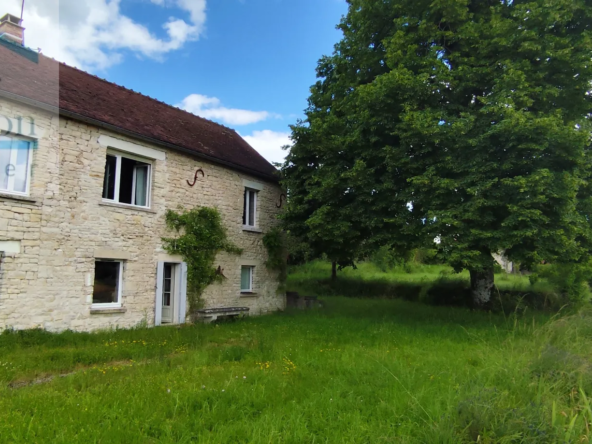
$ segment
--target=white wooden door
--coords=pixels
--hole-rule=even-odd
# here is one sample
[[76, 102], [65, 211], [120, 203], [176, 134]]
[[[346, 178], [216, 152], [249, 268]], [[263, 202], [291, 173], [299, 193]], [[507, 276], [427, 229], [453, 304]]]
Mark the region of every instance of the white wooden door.
[[187, 263], [171, 263], [159, 262], [157, 268], [156, 296], [155, 301], [155, 326], [166, 324], [181, 324], [186, 322], [187, 308]]
[[184, 263], [179, 264], [177, 270], [179, 276], [178, 283], [179, 281], [178, 290], [178, 295], [177, 299], [178, 303], [178, 323], [181, 324], [186, 323], [187, 311], [187, 264], [183, 262]]
[[168, 263], [165, 263], [163, 272], [162, 295], [162, 323], [174, 323], [176, 320], [174, 315], [175, 313], [177, 283], [175, 277], [176, 265]]

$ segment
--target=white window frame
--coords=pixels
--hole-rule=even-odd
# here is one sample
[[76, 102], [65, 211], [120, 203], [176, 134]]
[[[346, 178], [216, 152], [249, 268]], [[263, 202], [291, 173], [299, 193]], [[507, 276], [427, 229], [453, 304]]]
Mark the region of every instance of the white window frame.
[[[113, 203], [124, 206], [129, 206], [146, 209], [151, 209], [151, 199], [152, 177], [154, 167], [153, 160], [138, 156], [113, 150], [107, 150], [107, 156], [112, 156], [116, 158], [116, 160], [114, 194], [114, 199], [102, 198], [103, 202]], [[136, 174], [135, 170], [132, 182], [132, 202], [131, 204], [119, 202], [119, 201], [121, 166], [121, 158], [126, 158], [144, 163], [148, 165], [146, 199], [147, 205], [145, 206], [135, 205], [135, 197]], [[101, 192], [101, 195], [104, 191], [104, 187]]]
[[[95, 274], [96, 272], [96, 262], [111, 262], [119, 263], [119, 278], [118, 283], [117, 302], [113, 303], [96, 303], [92, 302], [91, 308], [95, 308], [99, 309], [106, 308], [122, 308], [122, 296], [123, 282], [124, 264], [124, 260], [119, 260], [101, 259], [97, 258], [95, 261]], [[94, 279], [93, 281], [93, 298], [94, 296]]]
[[[257, 220], [258, 213], [257, 209], [258, 201], [258, 195], [259, 191], [251, 188], [245, 187], [245, 193], [246, 197], [244, 199], [244, 206], [245, 206], [244, 210], [245, 218], [243, 226], [245, 228], [257, 228], [258, 225]], [[249, 218], [250, 198], [252, 194], [254, 196], [253, 215], [253, 225], [248, 224]]]
[[[254, 284], [253, 286], [254, 280], [254, 274], [255, 266], [249, 265], [242, 265], [240, 271], [241, 271], [240, 276], [240, 282], [241, 290], [240, 288], [241, 293], [246, 294], [253, 293], [254, 291]], [[247, 289], [242, 288], [242, 272], [245, 268], [250, 270], [250, 287], [251, 288]]]
[[[5, 137], [11, 140], [11, 144], [12, 146], [12, 140], [21, 140], [29, 143], [29, 146], [27, 156], [27, 168], [25, 186], [25, 192], [11, 190], [14, 186], [14, 174], [8, 178], [8, 190], [0, 189], [0, 193], [22, 196], [29, 196], [33, 161], [32, 156], [35, 141], [27, 138], [10, 135], [4, 136]], [[16, 165], [16, 159], [18, 150], [12, 148], [11, 146], [9, 165]]]

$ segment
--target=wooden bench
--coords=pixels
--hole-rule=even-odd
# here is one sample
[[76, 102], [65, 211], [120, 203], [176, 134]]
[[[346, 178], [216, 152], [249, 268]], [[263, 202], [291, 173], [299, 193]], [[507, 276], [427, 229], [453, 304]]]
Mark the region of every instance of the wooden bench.
[[248, 313], [250, 309], [247, 307], [220, 307], [218, 308], [213, 308], [203, 309], [197, 310], [198, 315], [198, 319], [199, 319], [206, 323], [210, 323], [215, 321], [219, 318], [227, 318], [225, 319], [235, 318], [241, 315], [244, 315]]

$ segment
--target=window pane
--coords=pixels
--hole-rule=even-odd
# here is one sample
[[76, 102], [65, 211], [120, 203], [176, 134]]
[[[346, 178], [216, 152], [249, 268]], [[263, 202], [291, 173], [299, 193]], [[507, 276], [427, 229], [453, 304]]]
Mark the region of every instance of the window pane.
[[14, 176], [14, 180], [13, 191], [25, 193], [27, 190], [27, 180], [29, 160], [29, 152], [30, 144], [28, 141], [18, 140], [13, 140], [13, 149], [17, 149], [16, 156], [16, 164], [13, 172]]
[[247, 225], [247, 207], [248, 191], [249, 190], [245, 189], [244, 196], [243, 215], [243, 225]]
[[[121, 157], [121, 164], [119, 198], [118, 202], [128, 204], [132, 204], [132, 196], [138, 197], [135, 191], [140, 190], [140, 198], [142, 198], [142, 193], [144, 193], [143, 199], [144, 203], [137, 203], [135, 205], [146, 206], [148, 172], [149, 164], [131, 159], [123, 157]], [[143, 174], [137, 170], [141, 170], [144, 169], [143, 179], [144, 183], [143, 185], [136, 186], [136, 190], [134, 190], [134, 178], [138, 173]]]
[[97, 261], [95, 264], [95, 275], [93, 295], [93, 304], [112, 303], [117, 303], [118, 301], [120, 263], [118, 262], [109, 262]]
[[114, 200], [115, 190], [115, 186], [116, 164], [117, 160], [115, 156], [107, 155], [106, 160], [104, 180], [103, 189], [103, 198], [106, 199]]
[[135, 167], [135, 172], [136, 176], [135, 183], [136, 187], [135, 192], [135, 205], [142, 206], [147, 206], [147, 200], [148, 178], [148, 165], [139, 165]]
[[31, 144], [29, 141], [3, 136], [0, 139], [0, 190], [7, 191], [13, 191], [23, 193], [27, 192], [27, 177], [29, 173], [30, 151]]
[[172, 280], [173, 275], [172, 270], [172, 264], [165, 264], [164, 269], [164, 277], [163, 300], [163, 307], [169, 307], [171, 304]]
[[248, 225], [253, 226], [255, 226], [255, 208], [256, 196], [254, 191], [249, 191], [249, 200], [248, 221]]
[[241, 269], [241, 291], [251, 291], [251, 279], [252, 267], [244, 266]]
[[136, 161], [122, 157], [121, 164], [119, 198], [118, 202], [128, 204], [132, 204], [132, 189], [133, 183], [134, 169]]
[[10, 170], [11, 144], [11, 139], [6, 137], [0, 136], [0, 190], [8, 191], [8, 175], [14, 173]]

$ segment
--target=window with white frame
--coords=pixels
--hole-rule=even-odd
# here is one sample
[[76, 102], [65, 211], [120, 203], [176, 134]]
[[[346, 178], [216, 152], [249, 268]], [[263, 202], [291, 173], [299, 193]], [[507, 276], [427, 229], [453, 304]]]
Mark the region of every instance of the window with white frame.
[[257, 205], [257, 201], [258, 193], [256, 190], [245, 188], [244, 199], [243, 225], [247, 227], [256, 227]]
[[109, 151], [106, 157], [105, 171], [102, 197], [104, 200], [119, 203], [148, 208], [150, 205], [150, 195], [151, 175], [152, 165], [148, 161], [126, 154], [120, 154], [115, 152]]
[[241, 293], [253, 293], [253, 286], [254, 266], [241, 266]]
[[95, 260], [95, 273], [92, 306], [109, 307], [121, 307], [122, 278], [123, 276], [123, 261], [100, 259]]
[[31, 172], [32, 154], [32, 150], [34, 142], [24, 139], [10, 136], [0, 136], [0, 192], [24, 195], [28, 195]]

